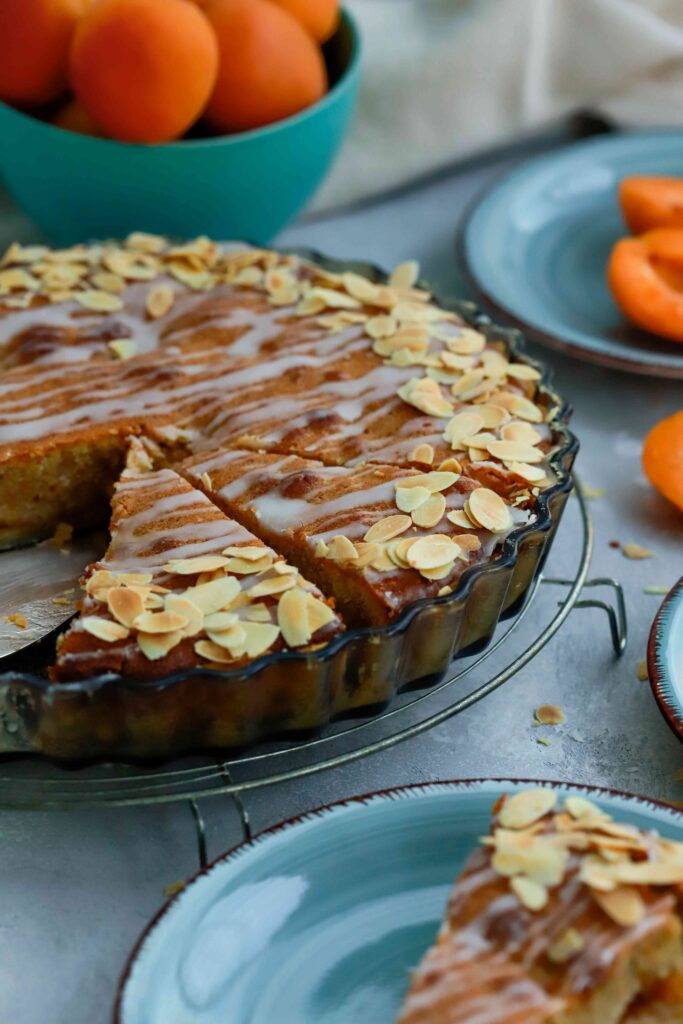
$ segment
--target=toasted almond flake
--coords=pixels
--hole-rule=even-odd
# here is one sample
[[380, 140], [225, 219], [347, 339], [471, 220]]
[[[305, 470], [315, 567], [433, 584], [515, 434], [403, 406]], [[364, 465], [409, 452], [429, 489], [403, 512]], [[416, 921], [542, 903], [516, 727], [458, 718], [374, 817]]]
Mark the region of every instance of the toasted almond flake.
[[249, 561], [259, 561], [270, 554], [269, 549], [261, 545], [245, 545], [241, 546], [237, 545], [226, 547], [222, 552], [223, 556], [236, 557]]
[[433, 463], [435, 454], [433, 446], [427, 442], [416, 446], [409, 456], [410, 461], [414, 461], [422, 464], [429, 465]]
[[[441, 565], [431, 568], [422, 568], [418, 570], [423, 577], [424, 578], [430, 581], [437, 581], [446, 577], [453, 571], [455, 562], [452, 560]], [[453, 549], [456, 555], [458, 552], [455, 547]]]
[[533, 912], [541, 910], [548, 903], [548, 891], [545, 886], [523, 876], [519, 876], [511, 879], [510, 886], [524, 907]]
[[356, 298], [346, 292], [338, 291], [317, 286], [309, 293], [311, 297], [315, 297], [323, 301], [326, 307], [332, 309], [359, 308], [360, 302]]
[[127, 638], [129, 635], [129, 630], [126, 626], [114, 621], [96, 616], [86, 616], [81, 619], [82, 627], [89, 633], [99, 639], [106, 642], [113, 642]]
[[312, 594], [308, 592], [307, 599], [307, 604], [308, 624], [312, 636], [320, 629], [327, 625], [335, 619], [335, 613], [324, 601], [316, 597]]
[[120, 360], [126, 360], [131, 358], [137, 354], [137, 345], [133, 340], [125, 338], [121, 339], [114, 339], [107, 342], [107, 346], [112, 353]]
[[514, 379], [525, 380], [539, 380], [542, 374], [535, 368], [528, 364], [522, 363], [510, 363], [507, 368], [507, 376]]
[[[325, 552], [323, 557], [329, 558], [335, 561], [353, 561], [358, 559], [358, 552], [355, 546], [349, 539], [342, 535], [337, 535], [330, 540], [329, 544], [325, 545]], [[318, 548], [316, 548], [316, 553], [318, 552]]]
[[516, 462], [505, 462], [506, 468], [512, 473], [531, 483], [541, 482], [545, 481], [545, 470], [538, 466], [533, 466], [526, 463]]
[[257, 657], [273, 646], [280, 634], [280, 630], [278, 626], [272, 623], [264, 623], [253, 621], [242, 621], [242, 629], [245, 635], [244, 645], [246, 656], [253, 658]]
[[234, 612], [216, 612], [204, 617], [204, 626], [207, 631], [216, 632], [224, 631], [232, 628], [238, 621], [238, 615]]
[[148, 315], [154, 319], [160, 318], [170, 311], [174, 303], [175, 298], [175, 294], [172, 288], [167, 285], [159, 285], [148, 292], [145, 302], [145, 307]]
[[183, 628], [183, 632], [184, 636], [192, 637], [201, 631], [204, 621], [204, 615], [201, 609], [186, 597], [178, 594], [167, 594], [164, 600], [164, 607], [167, 612], [175, 614], [182, 617], [187, 620], [187, 624]]
[[483, 334], [471, 328], [463, 328], [457, 336], [448, 339], [446, 343], [449, 350], [455, 354], [464, 355], [475, 355], [483, 351], [486, 344], [486, 340]]
[[453, 407], [450, 401], [445, 398], [436, 382], [426, 377], [424, 378], [413, 378], [398, 389], [398, 395], [407, 403], [427, 414], [439, 418], [450, 417], [453, 411]]
[[630, 543], [622, 545], [622, 552], [626, 558], [634, 560], [640, 560], [647, 559], [653, 556], [653, 552], [639, 545]]
[[388, 315], [378, 315], [368, 319], [365, 324], [365, 331], [368, 336], [374, 340], [389, 338], [395, 334], [398, 328], [397, 321], [392, 317]]
[[464, 439], [477, 433], [484, 427], [485, 423], [484, 417], [480, 415], [478, 411], [467, 411], [456, 413], [449, 421], [444, 432], [444, 439], [450, 443], [455, 449], [463, 446]]
[[[530, 400], [519, 395], [511, 394], [504, 401], [505, 406], [511, 414], [523, 420], [531, 422], [543, 422], [543, 413], [541, 409]], [[496, 401], [502, 401], [499, 397]]]
[[231, 655], [235, 658], [243, 656], [246, 639], [246, 633], [242, 623], [237, 622], [232, 626], [225, 630], [214, 631], [206, 628], [207, 635], [211, 641], [221, 647], [230, 651]]
[[376, 284], [359, 274], [352, 272], [344, 272], [341, 276], [341, 280], [346, 291], [351, 297], [363, 303], [373, 303], [378, 296], [379, 289]]
[[446, 596], [451, 593], [453, 588], [449, 585], [444, 585], [439, 589], [437, 593], [437, 597], [441, 597]]
[[572, 959], [584, 949], [585, 942], [577, 929], [570, 927], [563, 932], [552, 944], [549, 948], [547, 954], [551, 962], [559, 964], [565, 963]]
[[646, 909], [644, 902], [637, 889], [623, 886], [609, 892], [593, 891], [593, 897], [600, 907], [613, 921], [624, 927], [632, 927], [639, 923], [645, 915]]
[[431, 493], [445, 491], [456, 483], [459, 477], [457, 473], [439, 470], [411, 476], [403, 477], [396, 481], [396, 488], [406, 488], [419, 487], [427, 489]]
[[595, 803], [583, 797], [577, 796], [571, 796], [566, 798], [564, 805], [565, 810], [570, 814], [572, 818], [577, 820], [587, 816], [593, 818], [606, 818], [606, 816]]
[[107, 604], [110, 612], [117, 621], [128, 628], [132, 626], [135, 619], [144, 612], [144, 602], [141, 594], [131, 588], [123, 587], [112, 587], [107, 594]]
[[143, 612], [136, 618], [133, 624], [135, 628], [142, 632], [157, 634], [174, 632], [183, 629], [188, 626], [189, 622], [187, 617], [176, 612], [165, 610], [161, 612]]
[[412, 520], [415, 525], [422, 528], [430, 529], [436, 526], [442, 518], [446, 509], [446, 500], [442, 493], [434, 493], [412, 513]]
[[280, 575], [295, 575], [298, 573], [298, 569], [294, 566], [289, 564], [282, 559], [274, 562], [272, 568], [274, 572]]
[[537, 722], [543, 725], [556, 725], [564, 723], [566, 719], [562, 708], [556, 705], [548, 704], [537, 706], [534, 713]]
[[161, 236], [139, 231], [130, 233], [125, 240], [126, 247], [139, 252], [157, 254], [162, 252], [167, 247], [167, 240]]
[[226, 566], [228, 559], [221, 555], [201, 555], [196, 557], [181, 559], [170, 559], [163, 567], [166, 572], [176, 575], [195, 575], [204, 572], [212, 572]]
[[460, 547], [461, 551], [466, 552], [477, 551], [481, 549], [481, 541], [475, 534], [460, 534], [454, 537], [454, 542]]
[[103, 290], [92, 289], [74, 293], [74, 298], [76, 302], [84, 308], [96, 312], [114, 312], [120, 310], [123, 305], [122, 300], [117, 296]]
[[639, 681], [647, 681], [649, 678], [649, 674], [648, 667], [646, 659], [642, 659], [638, 664], [636, 673]]
[[399, 487], [400, 481], [397, 481], [396, 490], [396, 506], [403, 512], [409, 514], [425, 503], [430, 497], [432, 493], [429, 489], [421, 486], [409, 487]]
[[296, 587], [285, 592], [279, 599], [277, 612], [278, 624], [286, 643], [291, 647], [297, 647], [308, 643], [311, 637], [311, 629], [308, 616], [308, 595], [302, 588]]
[[241, 590], [239, 582], [235, 578], [224, 576], [209, 582], [199, 584], [186, 590], [183, 595], [201, 610], [206, 616], [228, 608], [239, 594]]
[[398, 514], [385, 517], [373, 524], [366, 532], [364, 536], [364, 540], [370, 543], [387, 541], [405, 532], [412, 524], [411, 516]]
[[239, 575], [254, 575], [262, 573], [269, 570], [272, 566], [273, 562], [273, 558], [268, 549], [263, 549], [266, 553], [257, 561], [241, 558], [233, 557], [229, 558], [224, 571]]
[[529, 423], [525, 421], [512, 421], [503, 425], [500, 430], [501, 438], [504, 440], [513, 441], [532, 446], [538, 445], [542, 440], [541, 434]]
[[521, 442], [504, 440], [492, 440], [487, 445], [487, 449], [492, 456], [506, 462], [518, 462], [532, 464], [543, 461], [544, 456], [539, 449]]
[[447, 512], [447, 519], [454, 525], [467, 530], [471, 529], [473, 525], [478, 525], [473, 523], [464, 510], [456, 509]]
[[441, 462], [438, 468], [439, 472], [448, 472], [455, 473], [458, 478], [462, 473], [462, 467], [459, 461], [453, 457], [449, 457]]
[[578, 878], [594, 892], [609, 893], [617, 888], [617, 883], [611, 872], [611, 866], [600, 857], [593, 855], [587, 855], [581, 862]]
[[683, 861], [671, 861], [641, 861], [636, 863], [629, 861], [620, 862], [612, 866], [613, 875], [618, 882], [630, 885], [638, 885], [665, 886], [683, 883]]
[[109, 588], [118, 585], [119, 581], [118, 577], [108, 570], [97, 570], [89, 577], [85, 585], [86, 593], [93, 594], [95, 591]]
[[498, 816], [500, 824], [503, 828], [517, 830], [526, 828], [542, 818], [554, 808], [557, 802], [557, 793], [551, 789], [537, 788], [522, 791], [506, 797]]
[[470, 493], [465, 506], [468, 516], [476, 523], [494, 533], [503, 532], [511, 526], [511, 518], [509, 510], [504, 501], [497, 493], [487, 488], [478, 488]]
[[[115, 574], [118, 582], [127, 586], [143, 586], [151, 583], [153, 578], [152, 573], [148, 572], [120, 572]], [[165, 592], [165, 588], [156, 585], [152, 588], [159, 593]]]
[[389, 276], [388, 283], [389, 287], [399, 289], [412, 289], [419, 277], [419, 264], [415, 261], [407, 261], [401, 263], [394, 268]]
[[229, 663], [235, 660], [231, 653], [214, 642], [210, 640], [203, 639], [195, 643], [194, 648], [196, 654], [200, 657], [212, 662], [221, 663]]
[[138, 646], [146, 658], [152, 661], [161, 659], [183, 640], [184, 634], [182, 630], [175, 631], [158, 634], [154, 634], [142, 632], [138, 633], [136, 638]]
[[449, 536], [441, 534], [434, 534], [417, 540], [411, 545], [407, 553], [407, 560], [410, 566], [421, 571], [426, 570], [441, 569], [453, 561], [459, 550]]
[[272, 622], [272, 613], [270, 607], [263, 602], [255, 602], [245, 608], [244, 615], [244, 620], [259, 622]]
[[296, 584], [296, 579], [291, 575], [275, 575], [261, 581], [250, 588], [248, 592], [251, 599], [282, 593]]

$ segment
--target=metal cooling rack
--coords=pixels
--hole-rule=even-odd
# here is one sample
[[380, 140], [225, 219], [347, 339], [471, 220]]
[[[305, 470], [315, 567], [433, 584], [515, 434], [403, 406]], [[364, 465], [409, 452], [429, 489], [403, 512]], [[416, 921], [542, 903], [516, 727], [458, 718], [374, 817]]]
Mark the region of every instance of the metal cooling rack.
[[[512, 678], [546, 646], [574, 609], [599, 609], [605, 613], [616, 658], [622, 654], [627, 640], [627, 621], [622, 587], [614, 578], [587, 578], [594, 541], [590, 512], [578, 482], [574, 477], [581, 529], [575, 539], [576, 570], [568, 579], [540, 575], [516, 616], [501, 624], [492, 643], [483, 652], [454, 662], [449, 677], [432, 687], [403, 692], [378, 716], [340, 720], [313, 738], [264, 744], [242, 755], [224, 759], [202, 756], [158, 768], [113, 764], [74, 769], [32, 759], [6, 764], [0, 779], [0, 808], [62, 808], [145, 804], [189, 800], [196, 827], [200, 862], [205, 863], [206, 851], [203, 822], [197, 799], [229, 793], [237, 805], [245, 837], [251, 836], [248, 816], [240, 795], [249, 790], [304, 777], [378, 753], [433, 728], [472, 706]], [[494, 674], [483, 680], [477, 670], [519, 631], [540, 593], [555, 590], [564, 593], [549, 620], [525, 648]]]

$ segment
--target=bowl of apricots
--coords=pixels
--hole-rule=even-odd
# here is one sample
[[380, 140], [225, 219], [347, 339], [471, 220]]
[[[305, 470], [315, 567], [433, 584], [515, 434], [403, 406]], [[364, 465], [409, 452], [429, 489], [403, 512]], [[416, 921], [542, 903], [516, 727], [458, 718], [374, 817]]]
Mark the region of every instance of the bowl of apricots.
[[359, 35], [352, 18], [338, 7], [339, 0], [1, 0], [0, 7], [0, 174], [19, 205], [53, 244], [67, 245], [88, 237], [120, 237], [139, 229], [187, 238], [201, 233], [266, 243], [306, 204], [325, 176], [344, 137], [352, 112], [359, 80]]

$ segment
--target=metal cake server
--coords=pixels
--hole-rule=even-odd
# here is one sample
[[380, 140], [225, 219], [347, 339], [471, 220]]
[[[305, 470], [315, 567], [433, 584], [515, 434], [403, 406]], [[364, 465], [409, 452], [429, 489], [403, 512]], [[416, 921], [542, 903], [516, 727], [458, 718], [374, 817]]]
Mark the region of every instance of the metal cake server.
[[0, 659], [17, 652], [43, 638], [72, 617], [79, 595], [79, 579], [88, 564], [102, 557], [107, 543], [106, 536], [101, 533], [92, 533], [71, 538], [62, 550], [49, 540], [35, 545], [0, 553]]

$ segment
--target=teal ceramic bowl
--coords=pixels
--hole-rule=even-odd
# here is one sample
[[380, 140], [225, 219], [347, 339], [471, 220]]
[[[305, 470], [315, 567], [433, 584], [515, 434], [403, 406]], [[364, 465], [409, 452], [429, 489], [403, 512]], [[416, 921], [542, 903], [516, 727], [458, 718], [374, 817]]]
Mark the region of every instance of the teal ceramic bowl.
[[360, 40], [353, 18], [344, 12], [337, 32], [324, 48], [332, 88], [320, 102], [294, 116], [266, 127], [230, 136], [191, 139], [155, 146], [128, 145], [66, 131], [0, 104], [0, 176], [23, 211], [55, 245], [68, 245], [87, 238], [120, 237], [135, 229], [188, 238], [203, 233], [219, 239], [242, 239], [265, 244], [304, 206], [324, 178], [342, 142], [351, 117], [359, 79]]
[[665, 598], [652, 625], [648, 646], [648, 673], [653, 693], [666, 720], [679, 739], [683, 740], [683, 577], [680, 578]]

